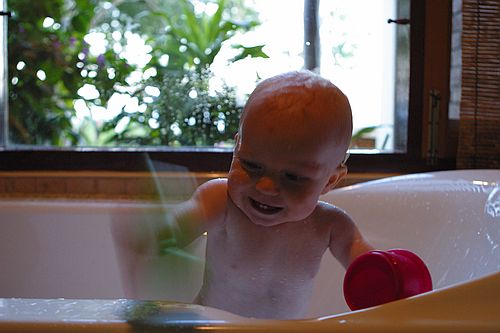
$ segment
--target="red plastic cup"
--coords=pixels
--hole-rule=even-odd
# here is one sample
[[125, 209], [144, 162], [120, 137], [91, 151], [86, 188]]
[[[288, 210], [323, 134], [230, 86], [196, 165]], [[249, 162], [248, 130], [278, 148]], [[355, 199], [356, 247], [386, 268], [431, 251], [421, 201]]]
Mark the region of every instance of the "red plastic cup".
[[386, 251], [371, 251], [364, 254], [355, 259], [353, 263], [348, 267], [344, 280], [343, 289], [346, 302], [351, 310], [356, 310], [365, 308], [412, 296], [432, 290], [432, 280], [428, 269], [424, 262], [415, 254], [407, 250], [401, 249], [394, 249]]

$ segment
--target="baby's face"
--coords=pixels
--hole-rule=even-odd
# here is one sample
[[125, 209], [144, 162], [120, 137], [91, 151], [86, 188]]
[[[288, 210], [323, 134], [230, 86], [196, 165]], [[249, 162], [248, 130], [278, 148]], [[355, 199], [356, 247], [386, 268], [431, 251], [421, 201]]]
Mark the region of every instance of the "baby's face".
[[330, 181], [337, 182], [341, 169], [331, 162], [342, 158], [335, 155], [340, 153], [331, 147], [331, 143], [320, 140], [315, 136], [277, 122], [266, 122], [248, 117], [240, 131], [238, 143], [235, 149], [232, 165], [228, 177], [228, 189], [231, 199], [253, 223], [265, 226], [272, 226], [288, 222], [301, 221], [310, 215], [316, 207], [319, 196], [330, 188]]

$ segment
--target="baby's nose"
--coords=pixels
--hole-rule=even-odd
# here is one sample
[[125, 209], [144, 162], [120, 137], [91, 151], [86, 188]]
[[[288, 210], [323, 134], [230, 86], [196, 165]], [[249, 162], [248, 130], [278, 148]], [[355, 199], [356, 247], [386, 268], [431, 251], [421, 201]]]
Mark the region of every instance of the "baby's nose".
[[264, 176], [260, 178], [259, 178], [256, 183], [256, 189], [262, 193], [268, 195], [275, 195], [279, 194], [279, 189], [278, 185], [274, 179], [272, 177], [268, 176]]

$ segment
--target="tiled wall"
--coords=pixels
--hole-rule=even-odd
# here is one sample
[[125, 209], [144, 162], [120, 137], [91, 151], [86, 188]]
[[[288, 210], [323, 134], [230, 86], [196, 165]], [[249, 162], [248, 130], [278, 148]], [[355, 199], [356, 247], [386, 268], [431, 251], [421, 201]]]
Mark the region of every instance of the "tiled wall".
[[25, 197], [83, 198], [102, 199], [135, 199], [154, 200], [164, 196], [170, 200], [180, 200], [188, 198], [199, 184], [207, 179], [219, 176], [215, 174], [166, 173], [160, 174], [154, 179], [149, 173], [118, 173], [96, 172], [73, 172], [69, 173], [47, 172], [42, 173], [30, 172], [8, 172], [0, 174], [0, 197], [6, 198]]
[[[158, 173], [156, 177], [151, 177], [151, 173], [129, 172], [120, 173], [108, 172], [0, 172], [0, 198], [23, 198], [27, 197], [42, 198], [115, 199], [150, 200], [157, 200], [163, 197], [167, 201], [185, 200], [190, 197], [195, 188], [207, 180], [225, 176], [225, 174], [213, 173], [177, 173], [173, 172], [165, 173]], [[359, 182], [391, 176], [397, 174], [351, 174], [338, 185], [341, 186], [351, 185]]]

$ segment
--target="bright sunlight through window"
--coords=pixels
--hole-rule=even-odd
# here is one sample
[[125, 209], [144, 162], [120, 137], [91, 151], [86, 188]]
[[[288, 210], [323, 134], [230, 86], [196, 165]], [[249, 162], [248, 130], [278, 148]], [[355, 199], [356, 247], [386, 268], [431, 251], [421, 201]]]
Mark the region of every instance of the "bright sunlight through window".
[[[305, 36], [305, 7], [310, 0], [269, 1], [265, 0], [244, 0], [122, 1], [118, 2], [96, 1], [41, 0], [37, 1], [7, 1], [13, 15], [9, 22], [8, 39], [9, 144], [14, 146], [113, 147], [172, 146], [231, 147], [242, 107], [258, 81], [285, 71], [302, 69], [305, 65], [304, 47], [312, 44]], [[320, 35], [314, 47], [320, 50], [315, 70], [341, 88], [350, 99], [354, 118], [354, 133], [352, 149], [375, 151], [405, 151], [408, 87], [408, 28], [387, 24], [387, 20], [407, 11], [408, 0], [321, 0], [319, 5], [316, 24]]]

